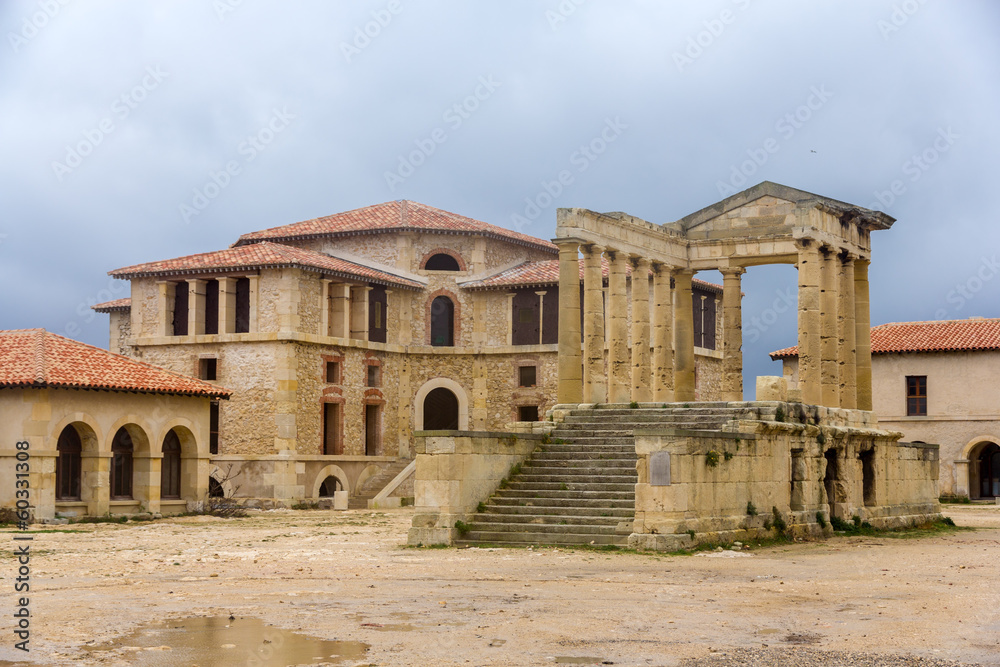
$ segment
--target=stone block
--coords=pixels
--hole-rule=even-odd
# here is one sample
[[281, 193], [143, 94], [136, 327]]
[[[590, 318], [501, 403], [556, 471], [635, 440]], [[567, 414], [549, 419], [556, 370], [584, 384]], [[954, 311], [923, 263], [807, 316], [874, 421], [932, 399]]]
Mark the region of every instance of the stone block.
[[786, 378], [779, 376], [760, 376], [756, 378], [756, 401], [779, 401], [783, 402], [788, 400], [788, 384]]

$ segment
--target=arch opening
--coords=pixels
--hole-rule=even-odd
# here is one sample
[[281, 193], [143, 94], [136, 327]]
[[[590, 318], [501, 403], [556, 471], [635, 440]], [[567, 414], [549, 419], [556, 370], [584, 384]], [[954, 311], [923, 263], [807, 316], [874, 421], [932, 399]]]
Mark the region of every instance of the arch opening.
[[124, 426], [119, 428], [114, 437], [111, 450], [112, 454], [110, 472], [110, 495], [112, 500], [131, 500], [133, 496], [133, 461], [134, 447], [132, 437], [128, 430]]
[[428, 258], [423, 268], [430, 271], [461, 271], [462, 269], [456, 258], [446, 253], [437, 253]]
[[975, 459], [977, 471], [970, 471], [970, 476], [974, 475], [974, 479], [970, 480], [972, 488], [978, 489], [979, 498], [993, 498], [1000, 497], [1000, 446], [992, 442], [983, 445]]
[[165, 437], [162, 446], [161, 472], [160, 489], [162, 499], [181, 499], [181, 445], [179, 436], [175, 430], [171, 429]]
[[64, 500], [77, 501], [81, 500], [82, 458], [82, 442], [79, 432], [71, 423], [65, 427], [60, 434], [57, 443], [58, 457], [56, 463], [56, 500]]
[[334, 497], [334, 493], [338, 491], [343, 491], [344, 487], [341, 481], [335, 476], [332, 475], [325, 478], [320, 486], [318, 496], [321, 498], [330, 498]]
[[432, 301], [430, 314], [431, 320], [430, 342], [432, 346], [454, 346], [454, 304], [451, 299], [445, 296], [438, 296]]

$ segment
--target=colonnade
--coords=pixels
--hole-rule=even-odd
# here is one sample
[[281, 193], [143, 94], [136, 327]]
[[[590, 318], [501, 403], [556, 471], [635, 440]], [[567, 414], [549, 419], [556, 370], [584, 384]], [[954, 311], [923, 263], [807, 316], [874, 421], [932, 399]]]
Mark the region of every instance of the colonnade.
[[[694, 270], [577, 239], [556, 239], [559, 250], [559, 404], [695, 401], [695, 367], [692, 286]], [[868, 293], [868, 259], [805, 238], [798, 241], [799, 309], [798, 319], [799, 383], [804, 403], [871, 410], [871, 356]], [[741, 279], [745, 267], [719, 266], [723, 275], [722, 400], [741, 401], [743, 394]], [[631, 331], [626, 327], [629, 307], [626, 280], [628, 266], [632, 266]], [[606, 258], [609, 265], [607, 290], [603, 285], [602, 262]], [[583, 253], [583, 284], [581, 300], [579, 255]]]

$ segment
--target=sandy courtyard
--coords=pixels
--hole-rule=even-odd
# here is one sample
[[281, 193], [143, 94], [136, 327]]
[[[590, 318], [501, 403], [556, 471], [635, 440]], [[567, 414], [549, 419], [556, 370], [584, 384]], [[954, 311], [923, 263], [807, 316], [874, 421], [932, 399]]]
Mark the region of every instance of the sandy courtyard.
[[[885, 664], [934, 664], [945, 660], [1000, 665], [1000, 506], [949, 506], [946, 511], [960, 525], [978, 529], [913, 539], [855, 537], [786, 545], [746, 552], [711, 552], [688, 556], [661, 556], [559, 549], [415, 549], [403, 547], [411, 511], [272, 511], [237, 519], [189, 517], [145, 523], [71, 525], [33, 535], [30, 604], [32, 613], [29, 664], [262, 665], [273, 663], [235, 655], [256, 646], [212, 645], [194, 659], [166, 642], [139, 642], [132, 633], [147, 623], [216, 616], [234, 625], [259, 621], [315, 638], [367, 644], [368, 650], [313, 656], [303, 664], [472, 665], [614, 664], [618, 665], [765, 664], [863, 664], [842, 652], [886, 654]], [[5, 631], [0, 664], [25, 659], [10, 631], [17, 563], [12, 556], [13, 534], [8, 528], [3, 553]], [[254, 642], [272, 643], [267, 633], [245, 625]]]

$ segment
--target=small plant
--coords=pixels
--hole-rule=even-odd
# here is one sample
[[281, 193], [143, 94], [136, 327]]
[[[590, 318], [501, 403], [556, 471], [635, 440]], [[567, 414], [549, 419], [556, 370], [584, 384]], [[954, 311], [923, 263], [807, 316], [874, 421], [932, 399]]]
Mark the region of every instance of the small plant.
[[637, 409], [639, 408], [639, 404], [635, 401], [631, 401], [629, 405], [630, 410], [631, 409]]
[[787, 525], [777, 507], [772, 506], [772, 515], [773, 519], [772, 524], [776, 530], [780, 533], [784, 533], [787, 529]]
[[469, 533], [471, 529], [470, 525], [458, 519], [455, 523], [455, 528], [461, 536], [465, 536]]
[[483, 502], [479, 502], [476, 509], [478, 513], [482, 513], [486, 512], [487, 508], [486, 504]]
[[823, 530], [827, 527], [827, 522], [824, 515], [821, 511], [816, 511], [816, 521]]
[[717, 466], [720, 460], [720, 456], [718, 452], [714, 450], [710, 450], [706, 452], [705, 459], [706, 465], [713, 468]]
[[686, 531], [689, 536], [692, 540], [695, 538], [695, 531], [692, 529], [688, 529], [690, 530]]
[[685, 403], [684, 405], [683, 403], [683, 408], [687, 409], [691, 407], [689, 403]]
[[544, 434], [542, 438], [541, 439], [541, 444], [546, 445], [544, 444], [549, 444], [552, 440], [550, 434]]
[[564, 482], [560, 484], [560, 490], [566, 491], [569, 488], [568, 485]]
[[515, 463], [510, 469], [508, 477], [513, 478], [521, 473], [522, 465], [521, 463]]
[[849, 532], [853, 530], [854, 526], [840, 518], [835, 516], [830, 516], [830, 523], [832, 527], [835, 531], [845, 532]]
[[776, 422], [785, 422], [785, 412], [783, 408], [779, 406], [776, 410], [775, 417]]
[[666, 409], [668, 407], [666, 403], [664, 403], [661, 407], [664, 409]]
[[944, 517], [940, 522], [944, 524], [951, 527], [955, 527], [956, 525], [954, 521], [949, 517]]
[[970, 504], [971, 500], [968, 495], [942, 494], [939, 498], [939, 502], [943, 503], [966, 504]]
[[771, 530], [772, 526], [772, 521], [770, 517], [769, 517], [764, 520], [763, 525], [764, 529], [768, 531]]
[[723, 452], [723, 454], [724, 460], [728, 461], [732, 459], [735, 455], [733, 452], [727, 450]]
[[861, 515], [856, 514], [852, 516], [852, 521], [854, 525], [855, 529], [860, 529], [862, 525], [862, 520], [860, 516]]
[[748, 500], [746, 508], [746, 514], [749, 516], [758, 516], [758, 511], [756, 507], [752, 502]]
[[827, 440], [825, 433], [821, 429], [816, 438], [817, 443], [821, 446], [826, 444]]

